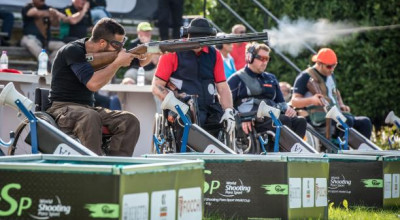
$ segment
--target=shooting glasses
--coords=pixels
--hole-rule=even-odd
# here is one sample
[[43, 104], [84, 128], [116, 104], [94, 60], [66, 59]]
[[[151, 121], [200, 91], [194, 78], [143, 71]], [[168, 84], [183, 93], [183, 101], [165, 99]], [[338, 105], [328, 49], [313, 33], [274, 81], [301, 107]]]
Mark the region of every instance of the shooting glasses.
[[254, 57], [254, 58], [259, 60], [263, 62], [269, 61], [270, 59], [270, 57], [268, 56], [263, 56], [256, 54]]
[[118, 51], [120, 51], [123, 47], [125, 43], [128, 38], [125, 36], [123, 40], [123, 42], [120, 42], [115, 40], [111, 40], [103, 39], [107, 42], [115, 49]]

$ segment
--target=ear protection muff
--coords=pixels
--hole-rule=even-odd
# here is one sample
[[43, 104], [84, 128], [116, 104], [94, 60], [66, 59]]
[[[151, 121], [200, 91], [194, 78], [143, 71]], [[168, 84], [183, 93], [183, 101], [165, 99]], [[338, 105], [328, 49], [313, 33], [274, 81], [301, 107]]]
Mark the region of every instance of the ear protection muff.
[[180, 36], [181, 38], [188, 37], [188, 34], [198, 35], [209, 36], [214, 36], [217, 34], [217, 30], [215, 28], [211, 27], [204, 27], [186, 26], [182, 26], [180, 29]]
[[246, 62], [250, 64], [254, 62], [255, 57], [256, 53], [256, 45], [253, 45], [249, 47], [246, 53]]

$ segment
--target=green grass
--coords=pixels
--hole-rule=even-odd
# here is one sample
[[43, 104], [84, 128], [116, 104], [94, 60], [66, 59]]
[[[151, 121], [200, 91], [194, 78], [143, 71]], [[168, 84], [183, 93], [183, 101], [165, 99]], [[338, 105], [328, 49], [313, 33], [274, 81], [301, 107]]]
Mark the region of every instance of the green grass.
[[[376, 209], [365, 207], [354, 207], [350, 209], [340, 208], [336, 208], [331, 206], [329, 209], [329, 220], [400, 220], [400, 210], [390, 210]], [[236, 218], [224, 218], [219, 215], [214, 215], [209, 217], [204, 217], [203, 220], [224, 220], [228, 219], [233, 220]]]
[[331, 207], [333, 208], [329, 208], [329, 219], [332, 220], [346, 220], [350, 219], [355, 220], [367, 220], [371, 219], [378, 220], [390, 220], [394, 219], [399, 220], [400, 218], [400, 210], [389, 210], [375, 209], [364, 207], [357, 207], [349, 209], [339, 208], [335, 208]]

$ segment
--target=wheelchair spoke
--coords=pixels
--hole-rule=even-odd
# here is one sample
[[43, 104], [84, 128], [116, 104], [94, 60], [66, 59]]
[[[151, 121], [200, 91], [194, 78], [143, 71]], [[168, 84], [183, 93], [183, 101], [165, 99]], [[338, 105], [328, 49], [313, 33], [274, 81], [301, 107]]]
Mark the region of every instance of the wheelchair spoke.
[[[10, 145], [9, 155], [15, 155], [32, 154], [32, 150], [31, 145], [26, 142], [26, 138], [30, 135], [30, 126], [26, 118], [18, 127], [15, 132], [15, 139], [12, 145], [11, 147]], [[51, 116], [46, 113], [42, 112], [34, 112], [35, 116], [54, 126], [56, 126], [56, 124], [54, 120]]]

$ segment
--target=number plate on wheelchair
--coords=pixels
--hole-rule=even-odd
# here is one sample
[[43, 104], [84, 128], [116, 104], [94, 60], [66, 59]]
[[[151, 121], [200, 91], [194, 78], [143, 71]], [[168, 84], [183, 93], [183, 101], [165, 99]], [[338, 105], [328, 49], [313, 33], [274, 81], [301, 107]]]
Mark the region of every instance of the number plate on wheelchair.
[[62, 143], [58, 145], [56, 149], [53, 153], [55, 155], [82, 155], [79, 153], [75, 150], [66, 144]]

